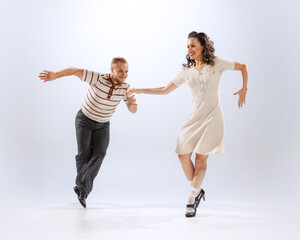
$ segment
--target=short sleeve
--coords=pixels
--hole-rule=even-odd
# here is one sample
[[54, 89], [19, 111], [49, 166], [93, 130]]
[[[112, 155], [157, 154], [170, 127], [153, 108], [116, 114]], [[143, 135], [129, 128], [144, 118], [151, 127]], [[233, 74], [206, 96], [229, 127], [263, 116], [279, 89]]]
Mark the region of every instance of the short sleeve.
[[97, 72], [91, 71], [85, 69], [83, 73], [82, 78], [79, 80], [89, 83], [91, 85], [92, 85], [96, 84], [100, 76], [101, 75]]
[[186, 82], [186, 69], [185, 69], [181, 71], [172, 81], [177, 87], [178, 87], [184, 83]]
[[225, 59], [217, 58], [215, 62], [215, 66], [221, 71], [229, 70], [233, 70], [235, 65], [235, 62], [231, 61]]

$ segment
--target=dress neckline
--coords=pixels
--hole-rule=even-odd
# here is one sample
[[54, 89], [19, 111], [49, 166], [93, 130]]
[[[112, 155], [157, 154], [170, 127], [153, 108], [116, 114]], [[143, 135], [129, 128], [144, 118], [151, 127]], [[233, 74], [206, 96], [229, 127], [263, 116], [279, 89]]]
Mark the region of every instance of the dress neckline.
[[208, 66], [207, 65], [205, 62], [205, 64], [201, 70], [202, 71], [198, 71], [195, 67], [194, 65], [193, 68], [197, 73], [202, 74], [203, 74], [204, 69]]

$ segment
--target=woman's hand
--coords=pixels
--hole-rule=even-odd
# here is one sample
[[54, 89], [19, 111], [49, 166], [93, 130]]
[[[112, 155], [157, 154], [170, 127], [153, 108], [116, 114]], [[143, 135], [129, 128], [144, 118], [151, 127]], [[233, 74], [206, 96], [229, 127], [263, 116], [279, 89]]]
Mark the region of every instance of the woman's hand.
[[132, 88], [132, 90], [131, 88], [129, 92], [140, 94], [142, 93], [142, 90], [137, 88]]
[[239, 108], [242, 107], [243, 104], [245, 104], [247, 89], [241, 88], [243, 89], [241, 89], [237, 92], [233, 94], [235, 95], [239, 95], [238, 106]]

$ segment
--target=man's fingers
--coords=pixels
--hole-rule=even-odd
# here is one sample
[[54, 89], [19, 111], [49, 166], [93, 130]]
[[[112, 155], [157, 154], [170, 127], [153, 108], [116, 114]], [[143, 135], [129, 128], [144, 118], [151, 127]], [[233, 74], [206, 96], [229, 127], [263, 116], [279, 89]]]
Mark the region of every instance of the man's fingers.
[[43, 78], [48, 78], [49, 77], [49, 73], [47, 72], [43, 72], [41, 73], [40, 73], [39, 77], [45, 79]]

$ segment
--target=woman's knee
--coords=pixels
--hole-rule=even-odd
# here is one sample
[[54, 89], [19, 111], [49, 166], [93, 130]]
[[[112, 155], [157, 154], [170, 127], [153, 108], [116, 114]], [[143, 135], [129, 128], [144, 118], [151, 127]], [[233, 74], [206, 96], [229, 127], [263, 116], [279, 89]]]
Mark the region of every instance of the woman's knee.
[[195, 164], [195, 168], [203, 170], [206, 170], [207, 168], [207, 160], [208, 156], [206, 155], [204, 155], [196, 154]]
[[181, 162], [185, 162], [189, 160], [190, 160], [190, 158], [191, 154], [187, 154], [181, 155], [179, 153], [178, 158], [180, 161]]

